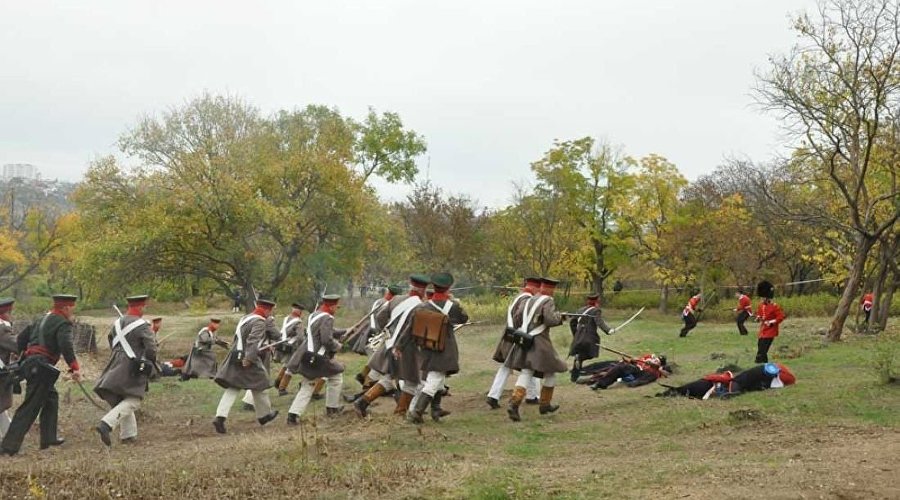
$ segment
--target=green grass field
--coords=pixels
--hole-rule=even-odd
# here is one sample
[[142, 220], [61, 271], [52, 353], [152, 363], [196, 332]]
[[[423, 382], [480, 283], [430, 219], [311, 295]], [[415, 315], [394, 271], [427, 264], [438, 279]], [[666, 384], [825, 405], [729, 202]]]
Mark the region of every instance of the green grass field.
[[[389, 415], [394, 401], [381, 399], [368, 420], [360, 420], [351, 412], [335, 419], [325, 419], [322, 402], [313, 403], [304, 426], [289, 429], [283, 420], [291, 397], [272, 397], [282, 416], [264, 428], [236, 405], [229, 420], [229, 435], [217, 436], [210, 425], [221, 391], [212, 381], [177, 382], [173, 377], [153, 383], [140, 418], [140, 445], [104, 447], [91, 429], [103, 413], [88, 404], [71, 382], [57, 384], [62, 395], [61, 430], [68, 444], [51, 452], [38, 452], [36, 428], [19, 457], [0, 460], [0, 490], [5, 498], [155, 498], [163, 495], [202, 498], [632, 498], [660, 495], [665, 498], [899, 498], [900, 385], [880, 383], [878, 366], [891, 355], [900, 363], [896, 320], [880, 337], [848, 334], [844, 342], [825, 345], [817, 331], [827, 323], [825, 318], [787, 319], [770, 357], [789, 366], [799, 379], [795, 386], [722, 400], [701, 401], [652, 397], [661, 387], [654, 385], [633, 389], [615, 386], [598, 392], [568, 382], [568, 374], [561, 374], [555, 398], [562, 408], [551, 416], [539, 416], [536, 407], [523, 405], [523, 422], [509, 422], [504, 410], [489, 410], [482, 400], [497, 367], [490, 359], [500, 326], [475, 326], [460, 331], [462, 372], [449, 380], [452, 394], [443, 405], [454, 413], [442, 422], [415, 427]], [[677, 337], [680, 324], [677, 314], [663, 317], [648, 312], [619, 333], [603, 338], [605, 345], [634, 354], [664, 353], [679, 369], [667, 383], [691, 382], [726, 362], [751, 367], [757, 344], [754, 336], [740, 337], [732, 323], [701, 323], [685, 340]], [[178, 332], [162, 346], [166, 355], [185, 353], [202, 316], [166, 316], [162, 335]], [[346, 365], [345, 394], [358, 389], [352, 377], [365, 362], [361, 356], [341, 354]], [[572, 335], [562, 326], [552, 333], [557, 350], [564, 356]], [[88, 376], [96, 376], [108, 356], [102, 350], [95, 359], [86, 359]], [[610, 311], [609, 324], [619, 324], [627, 313]], [[338, 324], [351, 324], [355, 313], [341, 311]], [[85, 318], [103, 326], [110, 318]]]

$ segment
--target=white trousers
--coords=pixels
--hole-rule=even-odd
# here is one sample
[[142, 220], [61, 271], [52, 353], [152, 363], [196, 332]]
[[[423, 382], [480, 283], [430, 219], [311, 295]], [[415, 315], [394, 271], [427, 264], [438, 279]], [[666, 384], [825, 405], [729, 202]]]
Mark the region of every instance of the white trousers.
[[[501, 398], [504, 387], [508, 378], [511, 373], [511, 369], [503, 365], [501, 365], [498, 369], [491, 387], [487, 396], [497, 400]], [[526, 386], [526, 398], [530, 399], [539, 398], [539, 389], [540, 384], [537, 378], [531, 376], [530, 383]]]
[[414, 396], [410, 403], [410, 407], [409, 412], [412, 412], [415, 407], [420, 397], [423, 393], [433, 398], [435, 394], [444, 389], [446, 378], [446, 374], [443, 372], [429, 371], [424, 376], [416, 388]]
[[253, 396], [252, 391], [248, 390], [246, 390], [244, 395], [242, 399], [243, 404], [255, 405]]
[[[246, 391], [251, 395], [257, 419], [271, 414], [271, 404], [268, 395], [265, 391]], [[216, 416], [227, 418], [231, 408], [237, 399], [240, 389], [234, 388], [229, 388], [224, 391], [217, 408]]]
[[[530, 384], [535, 384], [536, 379], [533, 370], [527, 369], [523, 369], [520, 374], [516, 382], [516, 386], [529, 388]], [[545, 374], [541, 382], [544, 387], [555, 387], [555, 374]]]
[[0, 440], [4, 437], [9, 428], [11, 421], [8, 411], [0, 412]]
[[[374, 370], [370, 370], [368, 377], [373, 380], [377, 380], [378, 384], [383, 386], [386, 392], [388, 392], [395, 389], [396, 387], [392, 378], [389, 374], [383, 374]], [[401, 388], [403, 384], [401, 380]]]
[[[317, 379], [308, 379], [303, 377], [300, 389], [296, 395], [289, 409], [289, 413], [301, 416], [310, 402], [313, 394]], [[325, 378], [326, 382], [325, 387], [326, 387], [325, 402], [327, 408], [340, 408], [340, 393], [343, 383], [343, 377], [341, 373], [330, 377]]]
[[137, 425], [135, 415], [135, 411], [139, 409], [141, 404], [141, 399], [134, 397], [126, 397], [115, 406], [105, 415], [100, 419], [112, 429], [120, 425], [120, 439], [133, 438], [137, 436]]

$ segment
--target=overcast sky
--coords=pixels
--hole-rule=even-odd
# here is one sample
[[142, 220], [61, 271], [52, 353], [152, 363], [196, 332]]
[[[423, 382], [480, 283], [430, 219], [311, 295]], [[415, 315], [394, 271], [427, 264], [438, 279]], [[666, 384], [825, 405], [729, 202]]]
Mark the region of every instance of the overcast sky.
[[[539, 158], [554, 142], [589, 135], [619, 144], [633, 157], [656, 152], [671, 159], [690, 180], [713, 170], [726, 156], [743, 155], [766, 160], [782, 145], [777, 122], [757, 110], [749, 94], [755, 69], [766, 67], [767, 55], [786, 51], [796, 40], [789, 28], [789, 14], [814, 7], [814, 0], [708, 1], [398, 1], [119, 1], [1, 2], [0, 16], [0, 163], [34, 163], [46, 177], [78, 181], [93, 157], [116, 152], [114, 141], [142, 115], [174, 107], [205, 91], [238, 95], [267, 112], [315, 103], [338, 107], [346, 116], [363, 117], [368, 106], [398, 112], [407, 126], [425, 136], [430, 150], [420, 161], [423, 176], [452, 193], [466, 193], [489, 207], [508, 204], [513, 182], [530, 180], [529, 163]], [[401, 197], [408, 187], [381, 188], [384, 197]]]

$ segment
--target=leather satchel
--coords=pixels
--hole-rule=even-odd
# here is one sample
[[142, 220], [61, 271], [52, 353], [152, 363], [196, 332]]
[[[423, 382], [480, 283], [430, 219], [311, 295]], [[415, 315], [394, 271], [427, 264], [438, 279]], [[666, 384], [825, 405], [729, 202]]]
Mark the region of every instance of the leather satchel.
[[411, 334], [415, 343], [422, 349], [438, 352], [442, 352], [445, 347], [445, 342], [450, 330], [449, 318], [442, 313], [425, 308], [420, 308], [413, 313]]

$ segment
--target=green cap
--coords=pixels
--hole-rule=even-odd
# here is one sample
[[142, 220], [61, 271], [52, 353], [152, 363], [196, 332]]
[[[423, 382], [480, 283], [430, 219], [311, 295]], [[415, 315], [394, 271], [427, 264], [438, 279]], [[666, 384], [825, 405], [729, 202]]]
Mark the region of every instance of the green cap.
[[445, 272], [439, 272], [441, 273], [436, 273], [431, 277], [431, 281], [436, 289], [448, 289], [453, 285], [454, 281], [452, 274]]
[[429, 276], [421, 273], [416, 273], [418, 274], [413, 274], [409, 276], [409, 280], [411, 284], [416, 286], [423, 287], [427, 286], [430, 282]]

